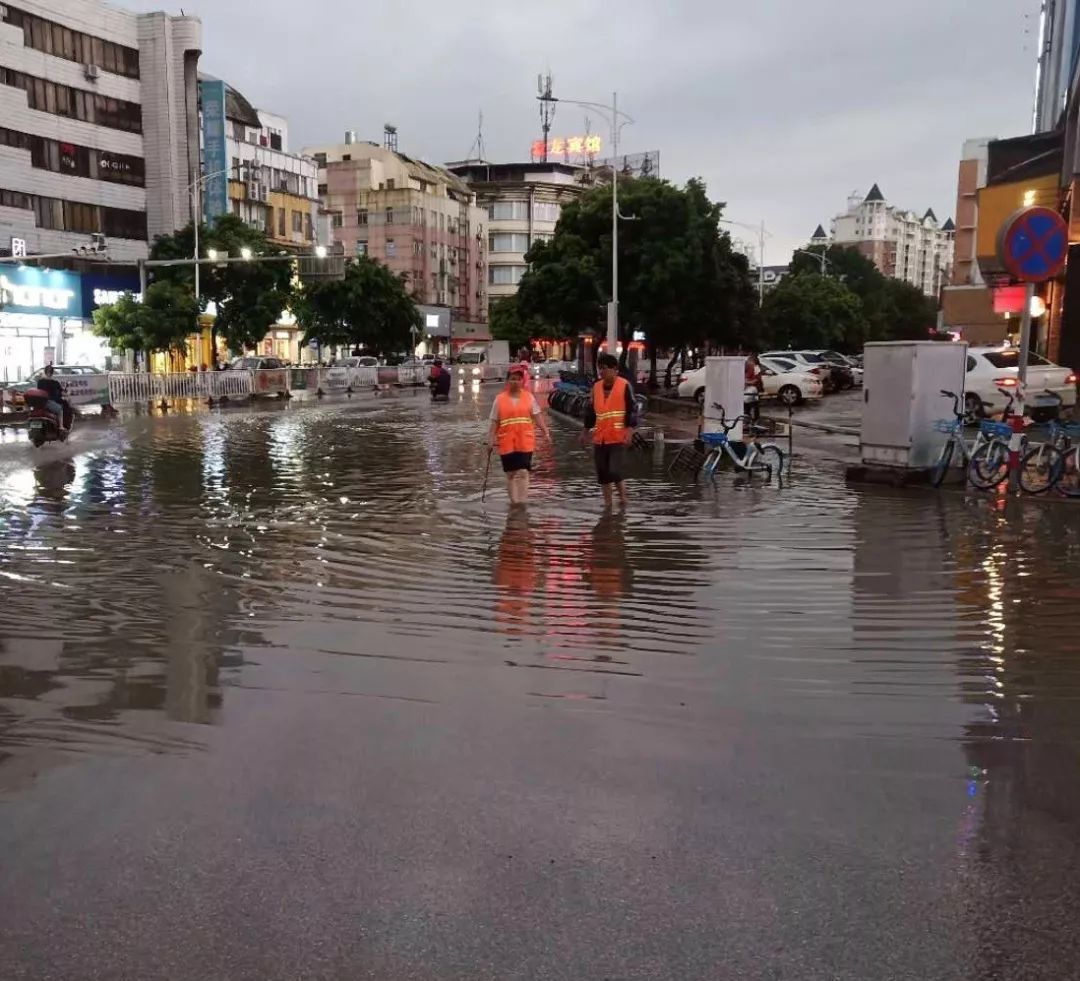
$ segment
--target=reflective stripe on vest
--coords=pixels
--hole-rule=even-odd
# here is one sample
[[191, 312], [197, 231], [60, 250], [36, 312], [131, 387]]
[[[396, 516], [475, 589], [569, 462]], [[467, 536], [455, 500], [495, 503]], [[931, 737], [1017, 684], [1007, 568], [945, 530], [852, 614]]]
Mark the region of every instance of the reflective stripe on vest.
[[516, 452], [535, 452], [535, 431], [532, 413], [534, 403], [532, 395], [523, 391], [517, 400], [512, 399], [508, 392], [502, 392], [497, 396], [496, 403], [498, 410], [498, 428], [497, 432], [498, 448], [500, 455]]
[[598, 381], [593, 387], [593, 404], [597, 422], [594, 431], [594, 444], [622, 443], [624, 438], [626, 411], [626, 393], [628, 385], [625, 379], [619, 377], [615, 379], [610, 393], [605, 396], [603, 381]]

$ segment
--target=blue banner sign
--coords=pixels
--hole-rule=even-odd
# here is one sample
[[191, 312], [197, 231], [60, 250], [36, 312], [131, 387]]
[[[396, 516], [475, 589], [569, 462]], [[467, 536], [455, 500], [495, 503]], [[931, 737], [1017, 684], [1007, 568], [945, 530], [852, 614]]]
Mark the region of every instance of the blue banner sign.
[[226, 140], [225, 83], [217, 80], [202, 80], [200, 85], [203, 125], [203, 154], [206, 179], [202, 187], [203, 214], [209, 223], [228, 212], [228, 176], [225, 172], [229, 167]]

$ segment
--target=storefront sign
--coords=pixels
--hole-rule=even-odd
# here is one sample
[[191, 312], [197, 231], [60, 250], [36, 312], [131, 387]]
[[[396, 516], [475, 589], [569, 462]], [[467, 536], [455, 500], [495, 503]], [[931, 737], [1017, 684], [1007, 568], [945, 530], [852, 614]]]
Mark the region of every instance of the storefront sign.
[[228, 212], [228, 184], [227, 177], [228, 161], [226, 141], [225, 83], [217, 80], [204, 80], [199, 83], [202, 103], [204, 164], [206, 178], [202, 186], [203, 212], [208, 222]]
[[82, 315], [84, 319], [91, 319], [94, 310], [99, 307], [115, 304], [126, 291], [135, 295], [136, 299], [141, 299], [139, 276], [135, 274], [117, 274], [85, 273], [82, 277]]
[[78, 317], [82, 315], [82, 299], [80, 277], [70, 272], [29, 267], [5, 266], [0, 274], [0, 305], [6, 313], [34, 314], [57, 317]]

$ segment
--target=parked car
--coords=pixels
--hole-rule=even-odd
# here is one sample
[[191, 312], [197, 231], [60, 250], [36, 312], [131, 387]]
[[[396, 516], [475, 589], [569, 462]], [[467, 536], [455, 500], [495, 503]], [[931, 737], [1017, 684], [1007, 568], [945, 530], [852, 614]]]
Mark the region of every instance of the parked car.
[[820, 376], [812, 371], [807, 371], [794, 362], [781, 358], [763, 357], [759, 358], [762, 369], [762, 379], [765, 397], [775, 397], [785, 405], [798, 405], [809, 399], [814, 400], [822, 398], [824, 394], [824, 386]]
[[[971, 347], [968, 351], [965, 385], [965, 413], [971, 423], [987, 412], [1001, 412], [1006, 407], [1009, 393], [1015, 391], [1018, 385], [1019, 350], [1015, 348], [991, 347]], [[1032, 417], [1038, 420], [1053, 417], [1057, 400], [1045, 394], [1049, 390], [1061, 398], [1063, 407], [1075, 407], [1077, 375], [1070, 369], [1057, 365], [1034, 353], [1029, 353], [1025, 405]], [[983, 410], [982, 402], [992, 405], [991, 410]]]
[[844, 387], [861, 386], [863, 378], [863, 370], [851, 357], [832, 350], [825, 350], [818, 352], [830, 365], [838, 365], [851, 375], [851, 384], [847, 384], [847, 375], [844, 376], [845, 381]]
[[[762, 356], [760, 360], [762, 369], [763, 395], [767, 398], [776, 398], [786, 405], [797, 405], [808, 399], [820, 399], [823, 395], [823, 383], [819, 375], [783, 358], [771, 358]], [[679, 398], [695, 398], [700, 405], [704, 400], [706, 367], [702, 367], [681, 375], [679, 381], [678, 392]]]
[[572, 366], [568, 363], [557, 359], [548, 359], [542, 362], [534, 362], [531, 366], [531, 373], [534, 378], [557, 378], [562, 371], [571, 370]]
[[366, 367], [378, 367], [380, 363], [378, 357], [367, 355], [365, 356], [352, 356], [340, 358], [333, 363], [333, 367], [345, 367], [349, 368]]
[[[23, 411], [25, 407], [25, 391], [37, 387], [37, 380], [44, 373], [44, 367], [34, 370], [27, 379], [21, 382], [10, 385], [5, 389], [4, 400], [14, 411]], [[92, 366], [67, 365], [53, 365], [56, 379], [66, 387], [67, 380], [75, 376], [96, 375], [102, 375], [107, 374]]]
[[280, 369], [286, 367], [285, 363], [279, 358], [267, 356], [244, 356], [235, 358], [228, 366], [231, 370], [247, 370]]
[[829, 364], [819, 352], [811, 351], [789, 351], [772, 351], [766, 352], [761, 356], [773, 358], [777, 357], [786, 359], [800, 366], [805, 370], [816, 373], [822, 379], [825, 395], [839, 389], [833, 366]]

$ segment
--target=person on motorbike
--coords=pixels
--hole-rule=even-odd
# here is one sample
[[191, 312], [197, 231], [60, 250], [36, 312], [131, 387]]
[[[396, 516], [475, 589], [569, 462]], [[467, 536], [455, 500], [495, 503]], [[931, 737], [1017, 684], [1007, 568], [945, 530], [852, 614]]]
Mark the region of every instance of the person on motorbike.
[[42, 376], [38, 378], [36, 383], [38, 388], [46, 393], [48, 397], [46, 408], [57, 418], [60, 429], [64, 431], [70, 430], [70, 407], [65, 398], [61, 384], [54, 376], [55, 371], [53, 365], [47, 365]]

